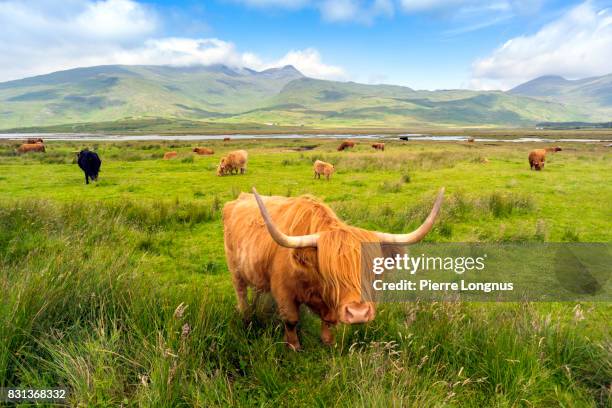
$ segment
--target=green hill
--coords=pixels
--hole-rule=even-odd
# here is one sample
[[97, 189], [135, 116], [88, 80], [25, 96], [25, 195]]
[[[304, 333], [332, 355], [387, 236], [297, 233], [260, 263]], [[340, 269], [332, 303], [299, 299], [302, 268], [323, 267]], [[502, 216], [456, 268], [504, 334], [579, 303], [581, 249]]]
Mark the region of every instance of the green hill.
[[127, 121], [135, 122], [162, 119], [178, 123], [204, 122], [211, 124], [262, 126], [281, 126], [330, 128], [343, 127], [379, 127], [398, 128], [418, 125], [433, 126], [524, 126], [540, 122], [601, 121], [609, 119], [607, 108], [592, 109], [609, 101], [610, 95], [592, 87], [582, 93], [582, 98], [592, 98], [590, 104], [576, 103], [552, 96], [544, 99], [541, 91], [522, 94], [519, 88], [507, 93], [498, 91], [482, 92], [464, 90], [418, 91], [405, 87], [389, 85], [368, 85], [351, 82], [338, 82], [307, 78], [291, 66], [258, 72], [247, 69], [237, 69], [219, 65], [187, 67], [149, 66], [123, 66], [114, 65], [73, 69], [19, 80], [0, 83], [0, 129], [44, 127], [55, 125]]
[[612, 117], [612, 74], [576, 80], [568, 80], [559, 76], [543, 76], [518, 86], [509, 91], [510, 94], [520, 96], [527, 96], [545, 100], [560, 102], [568, 106], [582, 106], [583, 111], [591, 111], [592, 116], [599, 118], [594, 121], [609, 121]]

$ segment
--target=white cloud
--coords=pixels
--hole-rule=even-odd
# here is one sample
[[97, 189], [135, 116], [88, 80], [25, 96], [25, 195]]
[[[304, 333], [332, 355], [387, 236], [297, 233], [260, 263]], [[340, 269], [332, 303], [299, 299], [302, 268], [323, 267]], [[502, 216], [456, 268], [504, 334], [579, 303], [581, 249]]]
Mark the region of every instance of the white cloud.
[[496, 88], [507, 89], [542, 75], [559, 75], [569, 78], [577, 78], [607, 74], [612, 70], [611, 58], [612, 54], [612, 12], [608, 9], [599, 10], [590, 2], [586, 2], [568, 11], [558, 19], [546, 25], [533, 35], [515, 37], [496, 49], [492, 54], [473, 63], [471, 88]]
[[[77, 67], [107, 64], [196, 65], [224, 64], [234, 67], [246, 67], [258, 70], [291, 64], [308, 76], [330, 79], [345, 79], [345, 73], [340, 67], [325, 64], [316, 49], [293, 50], [276, 60], [264, 61], [253, 52], [240, 52], [233, 43], [214, 38], [183, 38], [159, 36], [158, 16], [151, 10], [132, 0], [67, 0], [59, 7], [50, 0], [37, 0], [32, 2], [12, 1], [0, 1], [0, 82]], [[282, 0], [253, 0], [263, 2]]]
[[479, 14], [486, 11], [493, 12], [503, 12], [514, 11], [524, 13], [532, 12], [538, 10], [541, 6], [543, 0], [496, 0], [492, 1], [480, 0], [400, 0], [401, 8], [407, 12], [421, 12], [444, 11], [449, 11], [454, 14], [458, 13], [467, 14]]
[[408, 14], [425, 13], [439, 15], [463, 25], [467, 22], [468, 29], [459, 28], [456, 32], [463, 32], [478, 29], [478, 25], [487, 26], [486, 21], [490, 18], [496, 19], [496, 23], [519, 14], [527, 14], [537, 12], [545, 0], [411, 0], [229, 0], [236, 3], [245, 5], [249, 7], [271, 10], [287, 10], [294, 11], [308, 8], [318, 10], [323, 20], [330, 22], [351, 22], [369, 25], [381, 17], [393, 17], [398, 10]]
[[105, 0], [86, 4], [85, 10], [76, 17], [75, 21], [76, 25], [80, 30], [102, 38], [122, 38], [128, 36], [136, 36], [150, 32], [154, 29], [156, 24], [154, 16], [150, 13], [141, 5], [130, 0]]
[[292, 65], [307, 76], [318, 78], [333, 79], [346, 79], [346, 72], [341, 68], [323, 63], [320, 54], [317, 50], [310, 48], [296, 51], [291, 51], [270, 66], [279, 66]]
[[385, 16], [388, 17], [393, 16], [395, 9], [395, 0], [232, 0], [236, 3], [244, 4], [250, 7], [266, 9], [275, 9], [298, 10], [306, 8], [314, 9], [319, 11], [323, 20], [330, 22], [354, 22], [364, 24], [371, 24], [376, 18]]
[[303, 50], [292, 50], [278, 60], [265, 62], [256, 54], [248, 52], [242, 53], [237, 50], [234, 44], [214, 38], [204, 39], [176, 38], [164, 38], [162, 39], [148, 40], [143, 47], [127, 51], [123, 51], [112, 56], [113, 63], [128, 64], [149, 64], [153, 65], [164, 64], [180, 66], [222, 64], [238, 68], [246, 67], [251, 69], [260, 70], [291, 65], [307, 76], [316, 78], [335, 79], [344, 79], [347, 75], [342, 68], [324, 63], [319, 52], [315, 49], [310, 48]]
[[352, 21], [366, 24], [370, 24], [378, 17], [382, 16], [391, 17], [394, 13], [394, 4], [392, 0], [375, 0], [370, 2], [366, 2], [358, 0], [325, 0], [317, 4], [323, 18], [327, 21], [334, 22]]

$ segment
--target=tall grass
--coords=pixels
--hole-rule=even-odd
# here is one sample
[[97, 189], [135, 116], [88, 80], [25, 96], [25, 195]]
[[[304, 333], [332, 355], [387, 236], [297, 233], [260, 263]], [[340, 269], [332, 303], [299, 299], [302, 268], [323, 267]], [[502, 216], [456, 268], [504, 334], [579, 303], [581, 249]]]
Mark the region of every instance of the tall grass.
[[[470, 196], [458, 191], [451, 194], [447, 194], [442, 209], [432, 233], [427, 236], [425, 240], [434, 240], [452, 237], [453, 225], [460, 223], [467, 223], [475, 225], [484, 220], [492, 220], [498, 223], [502, 221], [513, 217], [534, 214], [537, 207], [534, 201], [530, 196], [523, 194], [494, 191], [487, 194], [475, 196]], [[407, 201], [400, 208], [383, 205], [373, 208], [366, 203], [353, 200], [349, 201], [338, 201], [333, 203], [333, 207], [342, 219], [346, 220], [350, 224], [377, 230], [385, 230], [398, 233], [414, 229], [425, 219], [431, 210], [434, 197], [430, 196], [417, 202]], [[497, 235], [480, 235], [477, 240], [512, 241], [520, 240], [527, 241], [542, 241], [545, 231], [545, 227], [541, 220], [533, 224], [533, 233], [510, 231], [498, 228]], [[404, 184], [405, 176], [398, 180], [382, 182], [379, 186], [379, 191], [386, 193], [396, 193], [401, 191]], [[489, 233], [482, 230], [482, 234]]]
[[[244, 324], [235, 311], [232, 290], [216, 290], [207, 285], [163, 285], [149, 270], [148, 258], [142, 256], [142, 240], [157, 232], [182, 231], [218, 218], [219, 203], [215, 200], [200, 205], [173, 203], [144, 204], [140, 203], [52, 204], [42, 201], [13, 201], [0, 204], [0, 386], [46, 387], [63, 385], [71, 389], [70, 405], [93, 406], [217, 406], [272, 405], [307, 406], [315, 405], [364, 406], [605, 406], [610, 403], [609, 382], [612, 375], [609, 344], [600, 344], [581, 334], [590, 319], [573, 319], [572, 306], [561, 305], [545, 315], [533, 304], [507, 304], [421, 303], [381, 305], [376, 320], [369, 325], [337, 328], [335, 347], [328, 348], [318, 343], [318, 320], [305, 311], [301, 329], [305, 353], [292, 353], [281, 343], [282, 328], [273, 310], [256, 309], [250, 323]], [[228, 280], [227, 275], [213, 278]]]

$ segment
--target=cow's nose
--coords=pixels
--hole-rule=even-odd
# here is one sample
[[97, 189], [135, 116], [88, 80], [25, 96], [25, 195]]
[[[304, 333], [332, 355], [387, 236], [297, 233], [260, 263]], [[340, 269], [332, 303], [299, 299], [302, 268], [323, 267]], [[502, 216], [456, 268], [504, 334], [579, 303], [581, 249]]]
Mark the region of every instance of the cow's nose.
[[372, 320], [373, 316], [373, 309], [371, 305], [366, 303], [362, 303], [352, 302], [344, 307], [343, 315], [345, 323], [363, 323]]

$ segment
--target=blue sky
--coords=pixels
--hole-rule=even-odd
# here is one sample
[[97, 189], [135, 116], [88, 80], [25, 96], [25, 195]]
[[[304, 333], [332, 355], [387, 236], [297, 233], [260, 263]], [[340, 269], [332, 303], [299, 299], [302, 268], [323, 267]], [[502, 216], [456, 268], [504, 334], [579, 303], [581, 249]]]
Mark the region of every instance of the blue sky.
[[505, 89], [540, 75], [561, 75], [572, 79], [612, 72], [612, 14], [609, 1], [501, 0], [217, 0], [206, 1], [130, 0], [67, 0], [60, 2], [45, 0], [0, 0], [0, 54], [6, 62], [0, 61], [0, 81], [13, 79], [73, 67], [108, 63], [184, 65], [222, 63], [233, 66], [260, 69], [291, 63], [309, 76], [339, 80], [350, 80], [367, 83], [393, 83], [420, 89], [464, 88], [487, 89]]

